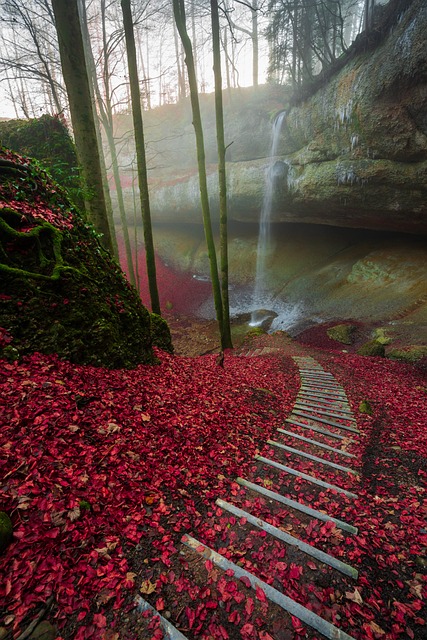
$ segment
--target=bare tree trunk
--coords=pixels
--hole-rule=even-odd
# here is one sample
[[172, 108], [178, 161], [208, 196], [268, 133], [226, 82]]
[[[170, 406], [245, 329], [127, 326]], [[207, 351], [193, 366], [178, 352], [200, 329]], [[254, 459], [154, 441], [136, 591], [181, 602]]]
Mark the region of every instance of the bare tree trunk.
[[[227, 17], [231, 26], [241, 32], [246, 34], [250, 38], [252, 45], [252, 78], [253, 86], [257, 86], [259, 81], [259, 45], [258, 22], [258, 0], [252, 0], [251, 4], [244, 2], [240, 2], [251, 10], [251, 28], [250, 30], [232, 21], [230, 16]], [[234, 45], [233, 47], [233, 64], [234, 62]]]
[[136, 51], [130, 0], [121, 0], [127, 52], [134, 128], [138, 171], [138, 179], [143, 223], [147, 270], [152, 312], [161, 315], [160, 305], [156, 279], [156, 269], [149, 198], [145, 146], [141, 102], [138, 77]]
[[159, 95], [159, 106], [162, 106], [164, 98], [163, 91], [163, 84], [162, 63], [162, 40], [160, 40], [160, 43], [158, 57], [158, 65], [159, 71], [158, 75], [159, 81], [159, 85], [158, 89]]
[[373, 15], [375, 4], [375, 0], [365, 0], [364, 5], [364, 28], [366, 33], [368, 33], [372, 30], [373, 22]]
[[228, 27], [226, 26], [223, 30], [223, 38], [222, 40], [223, 48], [225, 55], [226, 77], [227, 90], [231, 90], [230, 67], [228, 51]]
[[137, 40], [140, 64], [143, 76], [144, 89], [145, 93], [145, 98], [147, 106], [147, 109], [151, 109], [150, 89], [149, 85], [148, 68], [148, 58], [147, 61], [147, 65], [145, 62], [143, 52], [143, 46], [140, 34], [140, 31], [136, 31], [136, 36]]
[[222, 91], [221, 57], [220, 50], [220, 32], [218, 8], [218, 0], [210, 0], [211, 10], [212, 35], [213, 47], [213, 64], [215, 84], [215, 107], [218, 160], [219, 195], [220, 235], [220, 260], [223, 325], [221, 335], [221, 343], [222, 349], [233, 347], [232, 343], [230, 323], [229, 300], [228, 255], [227, 203], [226, 168], [225, 156], [226, 152], [224, 133], [224, 125]]
[[139, 268], [138, 270], [139, 262], [138, 234], [137, 217], [136, 192], [135, 187], [135, 176], [132, 163], [132, 184], [133, 206], [134, 235], [134, 253], [135, 257], [136, 279], [136, 287], [138, 292], [140, 293], [140, 285]]
[[252, 36], [253, 58], [253, 86], [258, 86], [259, 80], [259, 47], [258, 24], [258, 0], [253, 0], [252, 5]]
[[92, 51], [87, 23], [86, 7], [85, 0], [80, 0], [79, 5], [79, 9], [84, 49], [85, 49], [86, 62], [90, 79], [89, 86], [91, 97], [95, 126], [100, 158], [100, 164], [104, 194], [107, 216], [110, 229], [113, 251], [117, 261], [119, 261], [119, 254], [113, 216], [113, 211], [109, 186], [108, 182], [105, 158], [102, 145], [102, 138], [100, 130], [96, 106], [95, 94], [96, 94], [101, 108], [103, 103], [100, 99], [98, 83], [95, 64]]
[[148, 40], [147, 38], [146, 55], [147, 64], [146, 62], [147, 69], [147, 80], [146, 84], [147, 100], [147, 108], [151, 110], [151, 92], [150, 69], [150, 58]]
[[129, 275], [129, 279], [132, 285], [136, 285], [129, 234], [120, 175], [116, 146], [114, 138], [113, 121], [113, 111], [111, 101], [109, 63], [109, 49], [106, 31], [105, 16], [105, 0], [101, 0], [101, 21], [103, 48], [103, 76], [105, 100], [105, 106], [102, 99], [96, 75], [95, 66], [92, 55], [93, 67], [93, 82], [97, 96], [101, 118], [106, 136], [110, 153], [114, 182], [116, 189], [118, 206], [125, 249], [126, 261]]
[[183, 75], [183, 71], [181, 65], [181, 54], [178, 40], [178, 36], [175, 23], [173, 26], [174, 42], [177, 68], [178, 84], [178, 100], [185, 98], [185, 79]]
[[84, 180], [91, 193], [91, 197], [86, 204], [88, 214], [96, 229], [102, 236], [101, 242], [106, 249], [113, 253], [112, 240], [106, 210], [95, 125], [87, 71], [78, 9], [77, 0], [52, 0], [52, 5], [55, 17], [63, 75], [67, 90], [78, 158]]
[[201, 202], [205, 235], [209, 258], [212, 285], [215, 308], [221, 339], [223, 334], [223, 315], [221, 291], [219, 278], [215, 244], [212, 229], [207, 184], [205, 157], [204, 140], [198, 95], [198, 90], [191, 42], [187, 32], [184, 0], [173, 0], [173, 5], [175, 20], [184, 48], [187, 68], [193, 117], [193, 125], [195, 130]]
[[294, 17], [293, 26], [293, 32], [292, 55], [292, 74], [294, 86], [298, 86], [300, 84], [300, 80], [298, 68], [297, 53], [298, 29], [297, 25], [298, 23], [298, 0], [294, 0], [293, 17]]
[[116, 147], [112, 128], [108, 125], [104, 127], [106, 134], [111, 157], [111, 162], [113, 173], [114, 182], [116, 187], [117, 199], [125, 248], [126, 261], [129, 274], [129, 279], [132, 285], [136, 286], [135, 272], [137, 268], [136, 258], [135, 257], [135, 265], [132, 258], [132, 251], [130, 241], [127, 217], [124, 202], [123, 191], [120, 178], [120, 173]]
[[196, 34], [195, 11], [195, 0], [191, 0], [191, 18], [192, 40], [192, 44], [194, 64], [196, 79], [198, 75], [197, 70], [197, 66], [198, 62], [197, 59], [197, 49]]

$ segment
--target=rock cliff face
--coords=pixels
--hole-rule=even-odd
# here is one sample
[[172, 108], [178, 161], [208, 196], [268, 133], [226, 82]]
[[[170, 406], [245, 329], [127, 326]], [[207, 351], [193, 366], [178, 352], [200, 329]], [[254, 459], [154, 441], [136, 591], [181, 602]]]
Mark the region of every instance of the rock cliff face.
[[[427, 232], [427, 7], [424, 0], [414, 0], [378, 48], [355, 57], [321, 89], [303, 103], [289, 109], [283, 128], [278, 160], [281, 164], [273, 216], [274, 220], [413, 232]], [[276, 88], [265, 89], [255, 104], [253, 94], [227, 132], [228, 141], [232, 141], [228, 165], [230, 217], [242, 221], [257, 221], [262, 198], [268, 151], [269, 121], [274, 113], [286, 106], [287, 95]], [[175, 179], [168, 182], [159, 174], [153, 179], [151, 194], [153, 218], [159, 221], [199, 221], [200, 217], [197, 174], [190, 175], [189, 158], [195, 156], [189, 137], [192, 133], [189, 119], [186, 135], [174, 143], [169, 140], [169, 149], [175, 145], [177, 158], [181, 152], [181, 160], [175, 163]], [[216, 208], [217, 181], [215, 167], [211, 164], [209, 177], [213, 212]], [[215, 162], [213, 140], [214, 128], [208, 123], [207, 158]], [[187, 173], [176, 180], [176, 171], [186, 166]]]
[[279, 215], [288, 214], [288, 219], [335, 223], [346, 226], [413, 231], [427, 231], [427, 40], [427, 7], [423, 1], [415, 1], [403, 15], [382, 46], [373, 53], [367, 53], [358, 57], [312, 98], [289, 112], [283, 135], [283, 147], [287, 152], [286, 160], [290, 166], [287, 197]]

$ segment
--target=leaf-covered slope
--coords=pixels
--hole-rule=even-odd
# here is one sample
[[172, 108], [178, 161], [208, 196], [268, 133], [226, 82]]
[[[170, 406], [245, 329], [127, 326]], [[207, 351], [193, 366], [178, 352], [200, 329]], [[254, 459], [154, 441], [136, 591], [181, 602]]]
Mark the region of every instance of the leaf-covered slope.
[[152, 362], [152, 343], [150, 314], [143, 306], [137, 293], [127, 282], [120, 268], [102, 248], [94, 230], [70, 203], [65, 192], [34, 162], [3, 150], [0, 154], [0, 266], [1, 277], [0, 304], [0, 348], [9, 359], [30, 352], [55, 353], [76, 363], [102, 365], [108, 367], [131, 367], [143, 362]]
[[[26, 625], [24, 618], [53, 594], [58, 615], [54, 622], [71, 630], [60, 632], [63, 638], [102, 638], [102, 630], [92, 628], [92, 610], [96, 599], [97, 620], [105, 621], [107, 611], [115, 617], [129, 605], [136, 584], [129, 563], [139, 541], [147, 543], [149, 555], [168, 563], [180, 532], [189, 530], [215, 498], [248, 465], [263, 434], [268, 433], [282, 404], [288, 406], [295, 387], [290, 376], [259, 360], [250, 366], [240, 358], [232, 358], [224, 370], [215, 364], [215, 356], [193, 359], [163, 355], [159, 367], [141, 366], [132, 371], [106, 371], [101, 368], [76, 366], [55, 357], [36, 354], [23, 358], [22, 363], [1, 363], [0, 373], [0, 467], [0, 505], [13, 516], [14, 541], [0, 560], [0, 623], [19, 629]], [[262, 389], [265, 385], [278, 391], [281, 401]]]

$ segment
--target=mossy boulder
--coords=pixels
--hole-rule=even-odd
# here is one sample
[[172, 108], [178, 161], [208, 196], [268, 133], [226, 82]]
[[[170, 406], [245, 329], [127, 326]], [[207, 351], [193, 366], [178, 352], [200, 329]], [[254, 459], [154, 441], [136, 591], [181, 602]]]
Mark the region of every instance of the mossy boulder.
[[141, 363], [153, 363], [151, 321], [149, 312], [143, 305], [137, 292], [128, 282], [115, 260], [102, 248], [95, 230], [69, 201], [66, 191], [53, 181], [48, 174], [30, 161], [4, 150], [0, 154], [0, 241], [0, 270], [2, 281], [0, 301], [0, 335], [6, 336], [0, 343], [0, 354], [8, 357], [36, 352], [53, 353], [79, 364], [90, 364], [112, 368], [133, 367]]
[[152, 336], [153, 344], [154, 345], [167, 352], [172, 353], [174, 351], [169, 327], [166, 321], [162, 317], [157, 314], [151, 313], [150, 317], [151, 321], [151, 332]]
[[8, 515], [4, 512], [0, 510], [0, 554], [5, 550], [12, 540], [13, 534], [13, 526], [11, 521]]
[[362, 356], [383, 357], [385, 356], [385, 348], [383, 344], [376, 340], [371, 340], [362, 345], [357, 351], [357, 354]]
[[386, 333], [386, 329], [382, 328], [376, 328], [374, 332], [374, 337], [376, 341], [384, 345], [388, 345], [392, 342], [392, 338], [387, 335]]
[[359, 407], [359, 412], [364, 414], [371, 415], [373, 414], [373, 410], [371, 404], [368, 400], [364, 400], [360, 402]]
[[351, 324], [341, 324], [328, 328], [327, 333], [328, 337], [334, 340], [343, 344], [349, 345], [353, 343], [353, 339], [356, 326]]
[[427, 360], [427, 346], [419, 345], [412, 345], [407, 347], [399, 349], [392, 349], [387, 352], [387, 357], [396, 360], [409, 363], [417, 363], [422, 361]]

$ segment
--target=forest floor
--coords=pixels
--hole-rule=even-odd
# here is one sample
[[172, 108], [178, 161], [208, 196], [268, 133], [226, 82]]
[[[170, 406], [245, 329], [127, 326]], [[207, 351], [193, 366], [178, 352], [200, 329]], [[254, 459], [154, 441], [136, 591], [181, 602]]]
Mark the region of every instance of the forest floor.
[[[171, 323], [177, 355], [158, 353], [161, 364], [124, 371], [72, 365], [53, 356], [34, 354], [13, 365], [2, 361], [0, 422], [1, 508], [10, 514], [14, 527], [14, 540], [0, 558], [0, 638], [18, 638], [38, 614], [56, 626], [52, 637], [81, 640], [94, 637], [106, 640], [159, 639], [164, 636], [155, 619], [138, 611], [135, 598], [141, 595], [190, 640], [285, 640], [323, 637], [270, 601], [260, 587], [253, 590], [247, 580], [219, 568], [199, 554], [202, 546], [215, 549], [240, 568], [247, 570], [357, 639], [427, 639], [426, 501], [427, 481], [427, 385], [425, 369], [384, 359], [358, 356], [328, 342], [317, 328], [298, 341], [280, 333], [251, 340], [245, 347], [248, 357], [226, 352], [223, 367], [218, 365], [214, 324], [186, 321]], [[294, 357], [312, 357], [344, 387], [361, 435], [344, 443], [358, 476], [333, 469], [323, 472], [322, 479], [358, 494], [356, 499], [329, 489], [316, 490], [309, 482], [263, 466], [254, 456], [272, 457], [312, 476], [317, 470], [315, 464], [290, 452], [277, 453], [268, 442], [278, 428], [286, 428], [300, 385], [300, 375]], [[254, 515], [357, 568], [357, 581], [286, 545], [215, 505], [217, 498], [254, 511]], [[253, 495], [236, 482], [237, 477], [246, 478], [359, 528], [355, 536], [344, 533], [332, 523], [297, 516], [294, 511]], [[199, 540], [200, 548], [192, 551], [181, 542], [185, 533]], [[372, 415], [358, 411], [363, 400], [372, 406]], [[254, 355], [255, 348], [268, 348], [266, 355]]]

